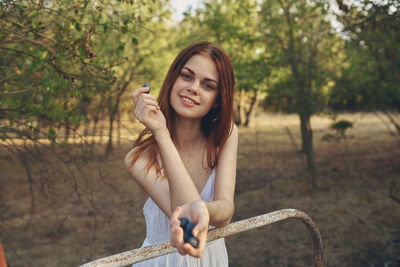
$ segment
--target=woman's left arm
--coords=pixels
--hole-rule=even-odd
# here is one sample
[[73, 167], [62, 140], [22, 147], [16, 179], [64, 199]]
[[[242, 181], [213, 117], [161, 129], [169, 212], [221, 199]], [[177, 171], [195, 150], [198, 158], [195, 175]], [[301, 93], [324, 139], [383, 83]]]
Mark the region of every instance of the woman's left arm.
[[216, 172], [213, 201], [206, 203], [210, 219], [209, 223], [214, 226], [221, 227], [229, 224], [234, 212], [234, 195], [236, 179], [237, 154], [238, 142], [238, 129], [234, 124], [231, 134], [226, 142], [219, 152]]
[[[237, 154], [238, 138], [238, 129], [234, 124], [232, 132], [227, 141], [219, 152], [218, 161], [215, 180], [213, 201], [209, 202], [205, 202], [200, 200], [193, 201], [176, 208], [172, 213], [170, 223], [171, 230], [170, 235], [170, 239], [172, 246], [177, 248], [179, 253], [183, 255], [187, 253], [195, 257], [200, 258], [205, 248], [205, 244], [207, 239], [208, 225], [211, 225], [219, 227], [224, 226], [229, 224], [233, 215], [234, 209], [234, 196], [236, 177]], [[191, 245], [184, 243], [183, 236], [183, 232], [178, 218], [181, 217], [182, 210], [186, 210], [185, 214], [190, 214], [190, 217], [195, 219], [196, 225], [194, 229], [194, 236], [199, 238], [200, 244], [198, 249], [194, 249]]]

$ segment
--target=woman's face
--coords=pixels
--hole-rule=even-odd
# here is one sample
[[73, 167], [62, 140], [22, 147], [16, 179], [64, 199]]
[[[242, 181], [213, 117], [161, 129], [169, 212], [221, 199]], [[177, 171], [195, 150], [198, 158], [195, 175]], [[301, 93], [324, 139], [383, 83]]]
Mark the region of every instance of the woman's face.
[[218, 72], [214, 61], [209, 56], [198, 54], [200, 55], [195, 55], [189, 59], [182, 69], [172, 88], [170, 96], [170, 103], [177, 115], [185, 118], [200, 119], [206, 115], [212, 108], [217, 108], [217, 100], [219, 91], [218, 86]]

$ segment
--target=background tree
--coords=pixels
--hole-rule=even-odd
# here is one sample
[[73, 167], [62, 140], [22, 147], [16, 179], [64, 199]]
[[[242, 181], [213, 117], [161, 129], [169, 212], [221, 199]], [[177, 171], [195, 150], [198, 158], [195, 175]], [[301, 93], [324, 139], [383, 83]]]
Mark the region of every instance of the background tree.
[[[97, 125], [101, 122], [108, 121], [108, 144], [105, 148], [108, 155], [112, 150], [114, 121], [121, 108], [122, 96], [130, 87], [130, 83], [135, 79], [134, 86], [148, 79], [154, 82], [155, 88], [166, 65], [162, 60], [169, 56], [164, 50], [169, 43], [153, 41], [166, 35], [167, 24], [162, 22], [170, 18], [169, 4], [149, 1], [1, 1], [0, 22], [0, 104], [0, 136], [2, 140], [1, 146], [18, 158], [25, 170], [31, 197], [31, 218], [35, 211], [35, 194], [40, 193], [49, 201], [49, 205], [56, 209], [54, 185], [58, 177], [67, 177], [66, 186], [71, 186], [71, 193], [64, 197], [77, 198], [77, 203], [92, 211], [96, 208], [90, 192], [94, 190], [87, 182], [87, 174], [82, 170], [87, 161], [81, 161], [82, 154], [87, 159], [94, 158], [93, 154], [87, 154], [88, 137], [92, 135], [102, 135], [104, 125]], [[60, 224], [62, 225], [69, 214], [64, 214]], [[79, 142], [80, 148], [73, 144]]]
[[[4, 1], [2, 5], [0, 47], [2, 54], [1, 68], [4, 70], [0, 81], [2, 90], [0, 94], [1, 108], [0, 113], [2, 124], [0, 131], [3, 140], [15, 137], [26, 138], [33, 140], [44, 137], [54, 140], [62, 135], [67, 142], [72, 130], [75, 134], [83, 122], [97, 121], [108, 116], [109, 127], [106, 154], [112, 151], [112, 142], [114, 121], [119, 109], [120, 99], [132, 80], [145, 75], [149, 78], [159, 73], [166, 64], [151, 64], [157, 57], [148, 57], [167, 46], [165, 42], [154, 42], [155, 38], [160, 38], [160, 32], [166, 34], [163, 20], [168, 20], [170, 14], [169, 5], [152, 1], [141, 1], [133, 3], [132, 1], [110, 1], [102, 2], [84, 1], [73, 3], [66, 1], [50, 2], [46, 1], [37, 3], [29, 1]], [[138, 67], [147, 58], [146, 66], [152, 65], [152, 68]], [[157, 45], [149, 46], [150, 41]]]
[[193, 11], [189, 10], [179, 27], [180, 35], [180, 42], [207, 40], [214, 42], [223, 48], [229, 56], [234, 67], [237, 82], [236, 109], [235, 119], [238, 125], [248, 126], [250, 122], [251, 114], [267, 88], [266, 80], [270, 70], [270, 64], [266, 59], [264, 54], [263, 45], [260, 41], [261, 36], [257, 29], [259, 6], [257, 1], [253, 0], [240, 1], [234, 0], [222, 0], [220, 1], [205, 1], [204, 6]]
[[[137, 9], [128, 8], [131, 12], [124, 21], [123, 32], [116, 36], [112, 36], [108, 39], [110, 43], [105, 45], [108, 54], [105, 58], [114, 56], [113, 43], [118, 39], [117, 56], [125, 58], [123, 64], [115, 66], [113, 70], [116, 76], [115, 83], [111, 86], [106, 98], [107, 115], [109, 120], [108, 140], [106, 148], [105, 155], [107, 156], [112, 152], [114, 123], [116, 116], [127, 109], [120, 110], [121, 99], [125, 92], [129, 89], [133, 90], [141, 86], [146, 82], [150, 82], [153, 93], [157, 94], [167, 69], [169, 63], [172, 59], [171, 43], [165, 41], [173, 36], [171, 28], [168, 24], [170, 21], [170, 7], [167, 2], [153, 1]], [[131, 98], [125, 97], [128, 107], [132, 106]], [[139, 14], [136, 19], [141, 23], [134, 23], [135, 18], [135, 14]]]
[[302, 140], [302, 151], [307, 155], [307, 165], [312, 177], [312, 185], [316, 187], [316, 174], [314, 158], [313, 133], [310, 120], [312, 115], [322, 110], [325, 106], [334, 75], [335, 67], [332, 63], [336, 61], [336, 52], [340, 46], [340, 40], [333, 34], [330, 23], [325, 19], [329, 9], [329, 3], [325, 1], [302, 1], [279, 0], [275, 1], [262, 1], [260, 31], [264, 33], [265, 51], [275, 51], [276, 69], [271, 73], [274, 84], [273, 88], [269, 91], [269, 99], [283, 107], [295, 112], [299, 115]]
[[342, 68], [330, 100], [330, 106], [335, 110], [349, 110], [382, 111], [393, 125], [400, 136], [400, 124], [392, 112], [400, 112], [400, 44], [399, 33], [400, 5], [398, 1], [362, 1], [352, 4], [347, 4], [342, 1], [337, 1], [340, 9], [337, 13], [338, 20], [343, 23], [344, 28], [342, 34], [347, 37], [346, 46], [346, 61]]

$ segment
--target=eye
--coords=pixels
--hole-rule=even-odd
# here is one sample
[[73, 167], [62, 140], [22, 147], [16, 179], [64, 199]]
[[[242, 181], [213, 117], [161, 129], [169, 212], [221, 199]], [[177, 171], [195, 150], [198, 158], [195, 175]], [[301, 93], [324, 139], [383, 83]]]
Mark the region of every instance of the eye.
[[212, 85], [212, 84], [205, 82], [204, 81], [203, 85], [205, 88], [215, 90], [215, 86]]
[[191, 80], [192, 76], [191, 75], [184, 72], [180, 72], [182, 73], [180, 74], [183, 79], [186, 80]]

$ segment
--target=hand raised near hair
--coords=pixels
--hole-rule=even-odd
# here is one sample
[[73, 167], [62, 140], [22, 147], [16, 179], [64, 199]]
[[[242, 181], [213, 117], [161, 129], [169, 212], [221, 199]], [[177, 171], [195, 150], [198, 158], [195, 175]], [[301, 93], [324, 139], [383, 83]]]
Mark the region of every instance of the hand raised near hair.
[[131, 94], [132, 99], [135, 105], [135, 115], [137, 119], [149, 129], [153, 132], [153, 134], [159, 130], [163, 130], [167, 129], [166, 124], [166, 120], [159, 107], [158, 103], [156, 99], [153, 95], [147, 93], [150, 89], [147, 87], [143, 87], [138, 89]]

